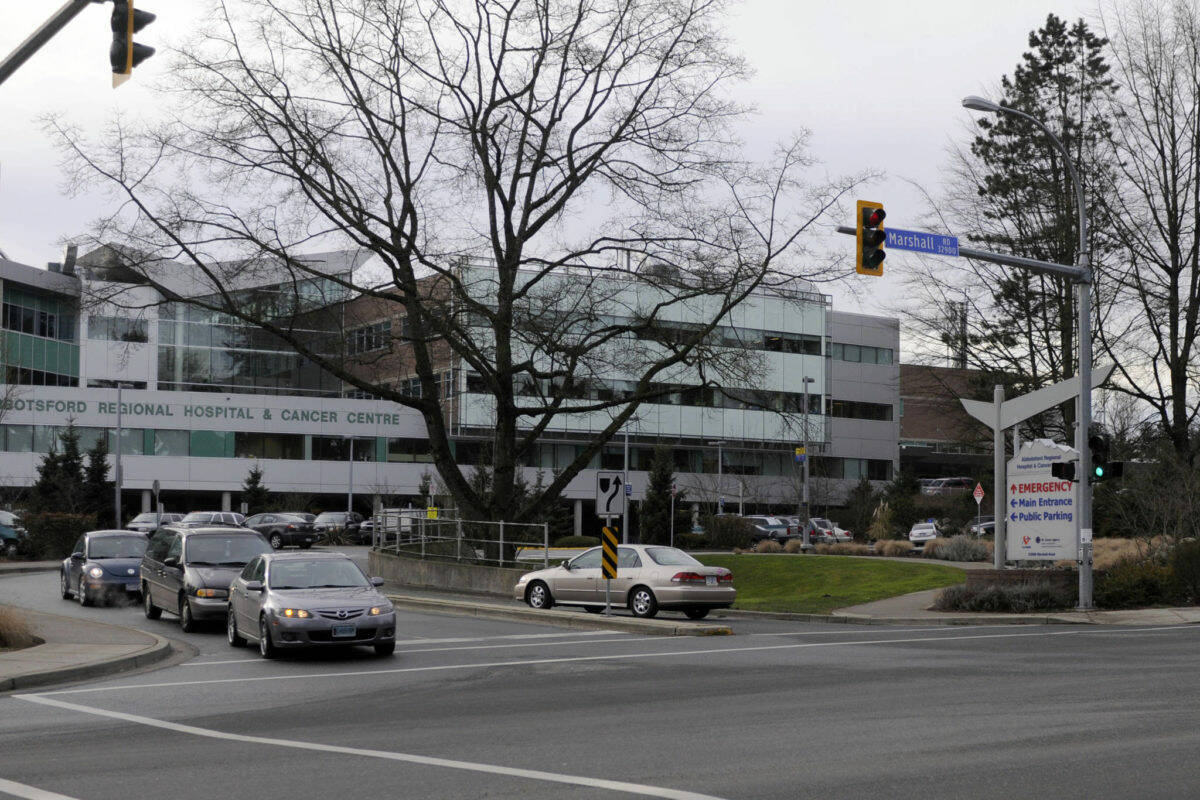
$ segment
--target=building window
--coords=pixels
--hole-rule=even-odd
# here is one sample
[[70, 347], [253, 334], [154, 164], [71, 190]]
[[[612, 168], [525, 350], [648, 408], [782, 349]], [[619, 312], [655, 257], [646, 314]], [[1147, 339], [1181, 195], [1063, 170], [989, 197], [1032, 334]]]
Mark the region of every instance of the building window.
[[347, 352], [351, 355], [357, 355], [386, 349], [390, 346], [392, 324], [389, 319], [378, 323], [349, 330], [347, 334]]
[[880, 421], [891, 421], [893, 417], [893, 406], [889, 404], [881, 404], [841, 400], [830, 400], [830, 416], [838, 418], [873, 420]]
[[894, 350], [890, 348], [877, 347], [862, 345], [857, 345], [834, 342], [830, 344], [830, 354], [833, 359], [854, 363], [890, 365], [894, 363]]
[[188, 430], [167, 430], [155, 429], [154, 434], [154, 456], [165, 456], [186, 457], [190, 455], [190, 435]]
[[11, 452], [31, 452], [33, 447], [33, 426], [25, 425], [2, 426], [4, 430], [3, 445], [5, 450]]
[[389, 438], [387, 442], [387, 461], [392, 462], [411, 462], [432, 463], [433, 459], [430, 450], [428, 440], [413, 438]]
[[[350, 453], [350, 440], [339, 436], [312, 436], [312, 459], [326, 461], [348, 461]], [[353, 437], [353, 461], [367, 462], [376, 460], [375, 443], [374, 438], [362, 437]]]
[[148, 326], [146, 320], [107, 316], [91, 315], [88, 320], [88, 335], [90, 339], [97, 340], [143, 343], [148, 342]]

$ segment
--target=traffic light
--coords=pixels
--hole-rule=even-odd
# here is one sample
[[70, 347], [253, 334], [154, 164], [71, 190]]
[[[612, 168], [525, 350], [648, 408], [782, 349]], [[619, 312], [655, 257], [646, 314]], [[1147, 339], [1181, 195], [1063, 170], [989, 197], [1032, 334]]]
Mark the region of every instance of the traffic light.
[[1051, 464], [1051, 471], [1052, 477], [1073, 482], [1076, 480], [1077, 465], [1078, 461], [1073, 461], [1057, 462]]
[[859, 200], [857, 204], [856, 239], [856, 273], [881, 277], [883, 273], [882, 264], [885, 258], [884, 248], [886, 236], [882, 223], [886, 215], [881, 203]]
[[111, 25], [113, 36], [110, 51], [110, 62], [112, 67], [114, 88], [128, 80], [134, 67], [144, 61], [155, 53], [155, 48], [133, 42], [133, 34], [143, 29], [157, 18], [154, 13], [134, 9], [134, 0], [114, 0], [114, 7], [111, 18]]
[[1106, 433], [1099, 432], [1091, 434], [1088, 441], [1092, 459], [1092, 473], [1090, 477], [1091, 483], [1122, 477], [1124, 469], [1124, 462], [1110, 461], [1110, 438]]

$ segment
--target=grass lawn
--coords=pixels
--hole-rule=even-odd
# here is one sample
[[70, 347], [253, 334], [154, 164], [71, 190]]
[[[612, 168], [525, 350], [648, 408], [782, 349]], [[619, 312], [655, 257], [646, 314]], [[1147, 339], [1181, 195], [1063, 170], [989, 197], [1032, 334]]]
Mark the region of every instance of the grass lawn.
[[732, 570], [738, 595], [734, 607], [745, 610], [827, 614], [831, 610], [913, 592], [949, 586], [965, 581], [965, 572], [961, 569], [947, 566], [834, 556], [704, 554], [697, 557], [706, 565], [726, 567]]

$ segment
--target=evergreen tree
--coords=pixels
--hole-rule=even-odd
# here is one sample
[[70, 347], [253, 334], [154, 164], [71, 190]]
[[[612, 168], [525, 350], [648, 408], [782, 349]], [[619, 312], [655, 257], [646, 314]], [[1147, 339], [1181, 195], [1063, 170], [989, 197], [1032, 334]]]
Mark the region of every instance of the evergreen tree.
[[659, 446], [655, 450], [648, 474], [648, 484], [645, 498], [640, 504], [638, 517], [640, 542], [649, 544], [665, 544], [669, 542], [670, 530], [671, 487], [674, 481], [674, 462], [671, 449], [665, 446]]
[[101, 436], [87, 452], [87, 462], [84, 471], [84, 481], [83, 494], [85, 511], [95, 514], [98, 524], [105, 525], [114, 518], [114, 484], [109, 480], [108, 451], [106, 438]]
[[79, 448], [79, 435], [71, 421], [68, 426], [59, 432], [56, 445], [47, 452], [38, 468], [38, 477], [32, 489], [32, 504], [35, 510], [74, 513], [84, 510], [83, 462]]
[[260, 513], [268, 509], [271, 501], [270, 493], [267, 487], [263, 485], [263, 471], [258, 464], [251, 467], [245, 480], [241, 494], [242, 502], [246, 503], [248, 515]]
[[869, 481], [866, 477], [862, 477], [859, 482], [849, 493], [847, 500], [847, 516], [843, 521], [842, 527], [849, 530], [853, 536], [864, 541], [867, 537], [878, 500], [877, 494]]

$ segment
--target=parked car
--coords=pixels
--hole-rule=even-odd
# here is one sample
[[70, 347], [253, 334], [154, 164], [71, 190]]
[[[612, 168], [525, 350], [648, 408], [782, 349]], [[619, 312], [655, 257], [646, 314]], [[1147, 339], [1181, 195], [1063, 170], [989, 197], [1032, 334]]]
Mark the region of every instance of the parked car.
[[156, 620], [164, 610], [178, 615], [181, 627], [185, 632], [194, 631], [201, 620], [225, 619], [228, 603], [229, 587], [233, 580], [255, 556], [271, 552], [271, 546], [261, 534], [251, 530], [234, 530], [228, 527], [191, 528], [172, 526], [159, 529], [151, 538], [141, 564], [141, 588], [145, 617]]
[[235, 527], [242, 527], [245, 520], [244, 515], [234, 512], [218, 512], [194, 511], [185, 515], [177, 524], [187, 527], [207, 527], [224, 525]]
[[349, 541], [361, 543], [362, 539], [361, 531], [362, 515], [356, 512], [338, 511], [330, 511], [318, 514], [314, 522], [314, 529], [320, 534], [328, 535], [342, 532]]
[[183, 519], [183, 515], [176, 513], [164, 513], [160, 516], [155, 512], [144, 512], [139, 514], [127, 523], [126, 528], [144, 533], [150, 533], [162, 525], [178, 523]]
[[350, 558], [340, 553], [268, 553], [253, 558], [232, 583], [229, 610], [226, 618], [227, 640], [231, 646], [242, 646], [247, 639], [257, 641], [262, 658], [271, 658], [281, 649], [354, 645], [372, 646], [378, 656], [389, 656], [394, 652], [396, 618], [392, 604], [375, 588], [384, 582], [379, 578], [368, 578]]
[[306, 521], [301, 515], [286, 513], [264, 513], [248, 517], [243, 525], [262, 534], [267, 538], [273, 549], [278, 550], [286, 546], [297, 546], [303, 549], [309, 549], [318, 539], [318, 535], [314, 529], [313, 521]]
[[840, 528], [836, 523], [826, 518], [814, 517], [809, 520], [809, 534], [810, 542], [832, 544], [852, 541], [853, 537], [850, 532]]
[[930, 484], [922, 486], [922, 493], [928, 495], [948, 495], [972, 492], [977, 481], [969, 477], [948, 477], [933, 480]]
[[[652, 618], [661, 610], [680, 610], [690, 619], [702, 619], [712, 609], [730, 607], [736, 596], [730, 570], [720, 567], [708, 567], [678, 548], [650, 545], [623, 545], [618, 547], [618, 577], [611, 581], [611, 600], [613, 605], [627, 607], [637, 617]], [[605, 581], [601, 576], [601, 548], [595, 547], [556, 567], [527, 573], [520, 578], [514, 588], [514, 597], [527, 603], [534, 608], [548, 609], [556, 605], [576, 605], [598, 614], [605, 606]]]
[[977, 537], [990, 536], [994, 536], [995, 528], [995, 523], [994, 519], [974, 523], [969, 526], [968, 533]]
[[9, 559], [14, 559], [19, 555], [24, 537], [24, 529], [18, 529], [4, 524], [0, 524], [0, 556]]
[[144, 534], [125, 530], [98, 530], [85, 533], [76, 541], [71, 555], [63, 561], [60, 567], [60, 591], [63, 599], [75, 598], [81, 605], [87, 606], [116, 597], [137, 597], [141, 589], [139, 570], [149, 540]]
[[909, 541], [915, 545], [922, 546], [928, 541], [938, 537], [939, 533], [936, 523], [929, 521], [915, 523], [910, 530], [908, 537]]
[[797, 529], [793, 528], [787, 518], [775, 516], [761, 515], [747, 515], [740, 518], [753, 524], [755, 531], [755, 540], [760, 541], [766, 539], [782, 543], [793, 537], [797, 533]]

